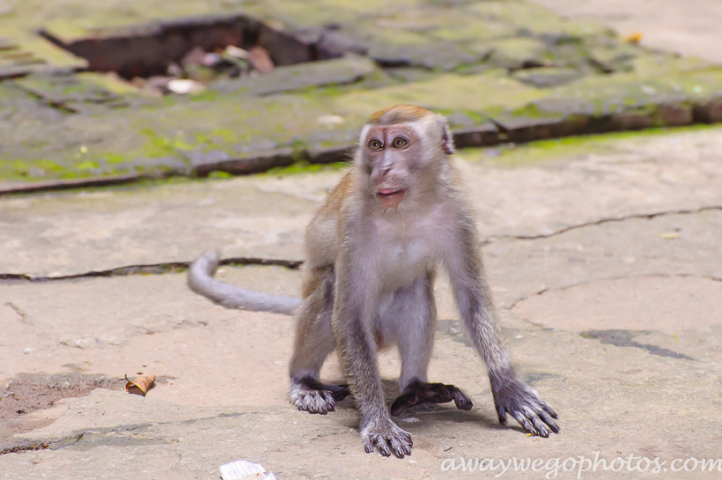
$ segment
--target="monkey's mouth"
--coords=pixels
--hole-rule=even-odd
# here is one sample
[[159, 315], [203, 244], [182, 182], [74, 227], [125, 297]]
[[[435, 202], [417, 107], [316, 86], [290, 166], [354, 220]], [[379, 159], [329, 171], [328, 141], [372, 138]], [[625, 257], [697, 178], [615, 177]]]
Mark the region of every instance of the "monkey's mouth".
[[379, 189], [377, 192], [377, 197], [384, 207], [388, 208], [392, 208], [397, 207], [399, 203], [403, 200], [403, 198], [405, 191], [404, 189], [394, 188], [387, 188], [383, 189]]

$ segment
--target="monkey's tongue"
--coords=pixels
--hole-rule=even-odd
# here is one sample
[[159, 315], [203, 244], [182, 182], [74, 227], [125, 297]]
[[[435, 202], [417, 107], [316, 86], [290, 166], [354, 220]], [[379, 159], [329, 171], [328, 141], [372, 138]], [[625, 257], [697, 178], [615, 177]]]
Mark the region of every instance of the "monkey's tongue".
[[380, 189], [379, 188], [378, 193], [385, 196], [391, 195], [396, 193], [400, 193], [403, 191], [400, 189]]

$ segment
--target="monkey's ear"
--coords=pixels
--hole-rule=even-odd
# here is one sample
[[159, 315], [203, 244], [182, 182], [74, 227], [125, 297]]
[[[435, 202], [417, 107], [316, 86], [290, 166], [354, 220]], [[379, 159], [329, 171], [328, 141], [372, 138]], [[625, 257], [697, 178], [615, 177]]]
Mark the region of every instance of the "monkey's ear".
[[447, 121], [444, 117], [439, 115], [438, 117], [442, 132], [441, 141], [441, 147], [444, 152], [448, 155], [455, 153], [455, 147], [454, 143], [453, 136], [449, 128]]

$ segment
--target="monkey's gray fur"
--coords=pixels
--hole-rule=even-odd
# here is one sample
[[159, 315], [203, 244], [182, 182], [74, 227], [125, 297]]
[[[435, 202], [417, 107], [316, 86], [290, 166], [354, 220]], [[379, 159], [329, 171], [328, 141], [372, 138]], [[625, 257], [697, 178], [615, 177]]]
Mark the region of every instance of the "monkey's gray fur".
[[210, 299], [214, 302], [225, 307], [253, 311], [262, 311], [290, 315], [301, 304], [301, 300], [297, 298], [278, 296], [243, 289], [227, 283], [218, 281], [213, 278], [219, 264], [220, 258], [218, 251], [212, 250], [206, 252], [193, 262], [188, 273], [188, 285], [193, 291]]
[[[351, 392], [359, 406], [361, 438], [366, 451], [402, 457], [411, 453], [411, 435], [394, 424], [386, 404], [377, 362], [377, 350], [396, 345], [402, 361], [399, 388], [401, 395], [393, 405], [395, 412], [421, 403], [454, 401], [459, 408], [471, 409], [471, 401], [455, 386], [427, 382], [427, 372], [433, 346], [436, 317], [433, 286], [437, 265], [442, 264], [449, 274], [457, 306], [473, 344], [486, 364], [499, 420], [505, 424], [507, 412], [530, 433], [546, 437], [559, 429], [554, 421], [556, 414], [532, 389], [517, 378], [498, 334], [494, 307], [478, 248], [476, 225], [459, 176], [449, 159], [455, 148], [444, 118], [419, 107], [400, 105], [376, 113], [362, 131], [352, 170], [337, 185], [309, 224], [306, 234], [306, 258], [302, 301], [253, 292], [213, 280], [218, 254], [206, 253], [193, 264], [188, 275], [190, 288], [227, 307], [295, 314], [296, 321], [295, 346], [290, 368], [292, 402], [301, 410], [324, 414], [335, 409], [335, 403]], [[321, 384], [318, 374], [328, 354], [338, 349], [350, 387]]]

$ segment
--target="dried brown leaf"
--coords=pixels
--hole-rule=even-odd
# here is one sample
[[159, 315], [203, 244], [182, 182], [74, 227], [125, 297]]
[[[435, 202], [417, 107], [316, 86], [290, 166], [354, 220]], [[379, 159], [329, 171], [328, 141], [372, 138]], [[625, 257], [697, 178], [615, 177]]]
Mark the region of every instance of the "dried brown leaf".
[[125, 378], [127, 382], [125, 388], [128, 393], [145, 396], [148, 390], [152, 388], [156, 380], [156, 376], [151, 374], [143, 374], [132, 381], [128, 377], [126, 373]]

